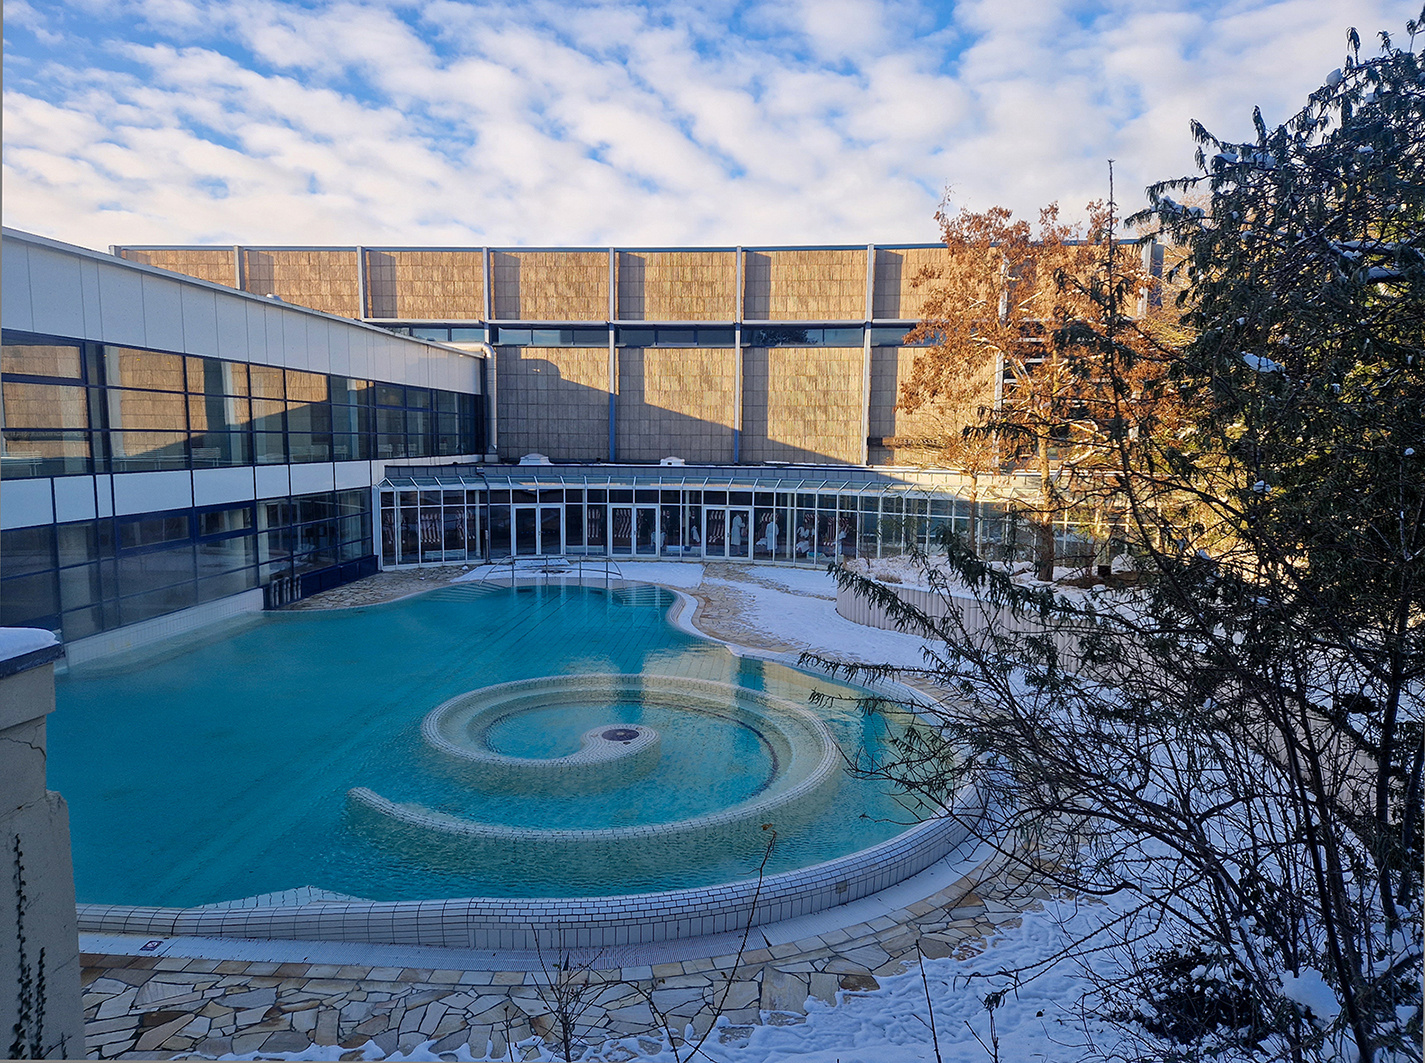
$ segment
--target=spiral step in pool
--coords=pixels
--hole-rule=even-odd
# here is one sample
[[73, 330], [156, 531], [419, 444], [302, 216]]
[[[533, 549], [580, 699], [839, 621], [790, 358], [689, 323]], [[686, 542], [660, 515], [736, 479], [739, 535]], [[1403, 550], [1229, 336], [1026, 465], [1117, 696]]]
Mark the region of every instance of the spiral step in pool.
[[[549, 677], [503, 684], [463, 693], [435, 708], [422, 722], [421, 733], [437, 767], [454, 774], [469, 787], [499, 792], [524, 805], [579, 792], [591, 803], [618, 804], [620, 790], [653, 768], [672, 745], [675, 757], [695, 755], [698, 741], [665, 743], [655, 727], [613, 720], [616, 706], [660, 713], [670, 731], [716, 724], [752, 733], [766, 750], [769, 769], [745, 799], [680, 818], [665, 818], [655, 806], [636, 825], [600, 827], [530, 826], [475, 820], [438, 809], [390, 800], [363, 786], [347, 794], [355, 822], [383, 843], [435, 866], [479, 860], [578, 861], [590, 871], [620, 866], [651, 867], [667, 861], [696, 862], [733, 851], [754, 854], [767, 843], [769, 829], [788, 830], [822, 813], [840, 782], [842, 755], [830, 731], [818, 716], [792, 703], [740, 687], [710, 681], [651, 675], [579, 675]], [[492, 746], [492, 731], [517, 732], [543, 713], [572, 706], [582, 711], [608, 709], [611, 721], [584, 731], [577, 753], [545, 758], [512, 756]]]

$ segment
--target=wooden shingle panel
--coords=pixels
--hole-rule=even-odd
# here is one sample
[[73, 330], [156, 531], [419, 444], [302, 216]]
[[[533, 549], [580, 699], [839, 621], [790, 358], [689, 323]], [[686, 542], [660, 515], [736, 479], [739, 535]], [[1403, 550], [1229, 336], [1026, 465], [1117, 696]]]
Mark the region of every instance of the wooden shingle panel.
[[492, 253], [492, 282], [495, 318], [503, 320], [557, 321], [606, 321], [608, 316], [608, 254], [600, 251], [560, 251], [554, 252], [500, 251]]
[[161, 249], [134, 250], [121, 248], [120, 257], [142, 264], [183, 274], [213, 283], [234, 288], [234, 255], [232, 249], [211, 248]]
[[866, 250], [804, 249], [800, 250], [747, 252], [745, 268], [744, 318], [750, 320], [863, 320], [866, 312]]
[[675, 321], [731, 321], [735, 315], [737, 298], [735, 253], [726, 251], [673, 251], [669, 252], [619, 252], [618, 257], [618, 315], [621, 320]]

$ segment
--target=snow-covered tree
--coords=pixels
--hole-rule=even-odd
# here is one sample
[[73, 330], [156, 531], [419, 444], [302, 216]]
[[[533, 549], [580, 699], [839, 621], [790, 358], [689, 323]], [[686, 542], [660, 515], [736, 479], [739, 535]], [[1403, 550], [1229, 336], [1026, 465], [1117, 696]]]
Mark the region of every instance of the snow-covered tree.
[[[892, 761], [862, 766], [931, 799], [972, 778], [995, 797], [995, 836], [1010, 854], [1079, 892], [1136, 896], [1135, 916], [1116, 930], [1151, 930], [1153, 945], [1124, 948], [1124, 977], [1099, 1001], [1099, 1012], [1138, 1032], [1144, 1056], [1386, 1060], [1421, 1058], [1422, 767], [1425, 763], [1425, 117], [1425, 71], [1412, 22], [1404, 48], [1384, 37], [1380, 56], [1362, 59], [1354, 30], [1348, 59], [1286, 124], [1270, 129], [1257, 113], [1253, 140], [1231, 144], [1196, 126], [1202, 174], [1152, 187], [1148, 213], [1184, 251], [1182, 312], [1191, 340], [1147, 385], [1175, 393], [1192, 422], [1120, 434], [1108, 486], [1128, 523], [1140, 583], [1073, 596], [1018, 581], [951, 538], [946, 563], [926, 575], [947, 590], [945, 616], [919, 614], [882, 587], [837, 571], [910, 627], [934, 635], [924, 675], [947, 692], [933, 712], [940, 726], [910, 730]], [[1064, 343], [1095, 354], [1076, 363], [1127, 422], [1141, 413], [1140, 346], [1124, 340], [1112, 284], [1095, 295], [1105, 314], [1064, 323]], [[949, 590], [981, 599], [973, 626]], [[1053, 834], [1065, 848], [1051, 861], [1039, 841]], [[1203, 207], [1182, 207], [1183, 192], [1200, 194]]]

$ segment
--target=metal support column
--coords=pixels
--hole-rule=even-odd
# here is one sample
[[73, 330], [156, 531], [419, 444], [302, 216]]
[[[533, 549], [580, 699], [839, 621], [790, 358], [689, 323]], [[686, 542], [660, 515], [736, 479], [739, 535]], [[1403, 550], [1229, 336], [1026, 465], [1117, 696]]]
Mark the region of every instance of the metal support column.
[[618, 371], [615, 328], [616, 310], [616, 252], [614, 248], [608, 248], [608, 440], [608, 459], [611, 463], [617, 461], [616, 422], [616, 410], [618, 387]]
[[861, 465], [869, 465], [869, 439], [872, 372], [871, 359], [872, 350], [871, 327], [874, 317], [875, 245], [867, 245], [866, 281], [863, 336], [863, 387], [861, 417]]
[[357, 283], [358, 289], [358, 318], [364, 319], [370, 316], [370, 310], [368, 294], [368, 285], [365, 248], [358, 245], [356, 252]]
[[745, 303], [744, 280], [744, 254], [742, 246], [737, 246], [735, 253], [735, 267], [734, 348], [735, 354], [732, 464], [740, 463], [740, 447], [743, 422], [744, 383], [744, 368], [742, 330]]

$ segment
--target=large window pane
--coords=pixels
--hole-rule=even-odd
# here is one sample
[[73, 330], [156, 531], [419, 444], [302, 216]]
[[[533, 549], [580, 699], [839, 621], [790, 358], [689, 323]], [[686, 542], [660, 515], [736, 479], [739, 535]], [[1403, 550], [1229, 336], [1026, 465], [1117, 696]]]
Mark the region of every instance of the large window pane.
[[229, 431], [247, 429], [251, 420], [248, 398], [238, 396], [209, 395], [190, 395], [188, 401], [189, 428], [194, 431]]
[[252, 535], [237, 535], [224, 539], [212, 540], [199, 543], [197, 549], [197, 569], [200, 577], [219, 572], [223, 572], [256, 564], [257, 558], [256, 538]]
[[257, 586], [257, 569], [248, 568], [224, 573], [199, 580], [197, 587], [196, 598], [200, 603], [239, 593]]
[[370, 432], [372, 427], [371, 408], [364, 406], [332, 406], [331, 411], [331, 422], [333, 431], [354, 434]]
[[253, 436], [254, 453], [257, 464], [280, 464], [286, 462], [285, 436], [279, 432], [256, 432]]
[[54, 528], [50, 525], [37, 526], [0, 531], [0, 553], [3, 557], [3, 575], [7, 577], [17, 576], [53, 568], [55, 564], [54, 549]]
[[251, 393], [255, 398], [280, 399], [285, 398], [284, 379], [284, 372], [281, 368], [268, 366], [252, 365], [250, 369], [251, 385]]
[[15, 345], [5, 344], [0, 355], [0, 371], [7, 375], [14, 374], [71, 379], [82, 379], [82, 350], [79, 346], [43, 345]]
[[104, 347], [107, 383], [112, 387], [179, 392], [185, 390], [184, 358], [180, 355], [109, 346]]
[[104, 589], [102, 575], [99, 564], [78, 566], [61, 570], [58, 574], [61, 604], [65, 610], [93, 605], [102, 601], [104, 597]]
[[119, 604], [121, 622], [126, 625], [196, 605], [196, 590], [193, 582], [188, 582], [122, 599]]
[[[56, 525], [59, 566], [86, 564], [96, 560], [99, 556], [96, 522], [91, 521]], [[8, 552], [5, 561], [8, 567], [9, 559]]]
[[252, 451], [250, 437], [244, 433], [228, 432], [210, 432], [191, 436], [191, 453], [193, 466], [199, 468], [244, 465], [252, 464]]
[[229, 362], [213, 358], [189, 357], [187, 361], [187, 385], [190, 392], [212, 395], [245, 396], [249, 395], [248, 366], [244, 363]]
[[242, 506], [225, 509], [203, 512], [198, 515], [198, 533], [200, 537], [228, 534], [250, 529], [254, 526], [252, 506]]
[[358, 406], [369, 405], [372, 397], [372, 386], [370, 381], [337, 376], [331, 376], [330, 381], [330, 401], [335, 404]]
[[52, 429], [85, 429], [89, 427], [87, 393], [83, 387], [5, 381], [0, 387], [0, 402], [3, 406], [3, 423], [7, 429], [47, 428]]
[[187, 429], [187, 401], [184, 395], [174, 393], [110, 389], [108, 408], [111, 428], [131, 430], [183, 431]]
[[289, 454], [291, 462], [296, 463], [332, 460], [331, 451], [332, 444], [330, 435], [293, 430], [288, 433]]
[[184, 544], [177, 547], [139, 554], [122, 555], [118, 561], [119, 586], [122, 593], [128, 595], [192, 580], [195, 574], [194, 552], [191, 544]]
[[110, 461], [113, 472], [188, 468], [189, 464], [187, 453], [187, 434], [182, 432], [138, 431], [134, 432], [114, 432], [108, 433], [112, 451]]
[[55, 571], [0, 580], [0, 626], [47, 626], [59, 612], [58, 592]]
[[187, 540], [190, 536], [190, 522], [187, 513], [168, 514], [121, 521], [119, 527], [119, 544], [121, 549], [128, 550]]
[[285, 415], [287, 404], [283, 400], [254, 398], [252, 402], [252, 422], [255, 429], [266, 431], [282, 431], [285, 426]]
[[0, 439], [0, 476], [5, 479], [61, 475], [87, 472], [90, 468], [90, 434], [83, 432], [5, 430]]

